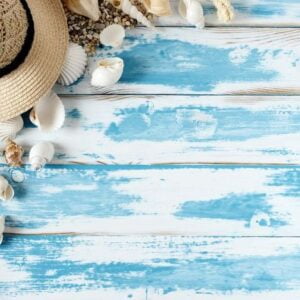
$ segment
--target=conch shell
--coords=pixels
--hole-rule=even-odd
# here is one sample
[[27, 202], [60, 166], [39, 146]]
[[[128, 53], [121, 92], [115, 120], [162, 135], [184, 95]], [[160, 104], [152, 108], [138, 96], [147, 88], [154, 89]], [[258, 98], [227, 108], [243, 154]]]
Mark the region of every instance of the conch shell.
[[[8, 182], [3, 176], [0, 176], [0, 199], [4, 201], [8, 201], [12, 199], [14, 196], [14, 191], [12, 187]], [[1, 218], [0, 220], [0, 235], [1, 233]]]
[[223, 22], [228, 22], [234, 19], [234, 9], [232, 5], [230, 0], [213, 0], [213, 2], [216, 8], [217, 8], [217, 12], [219, 20]]
[[151, 13], [156, 16], [167, 16], [171, 15], [171, 9], [169, 0], [143, 0], [143, 2], [142, 2], [149, 13]]
[[42, 131], [49, 132], [54, 131], [62, 127], [64, 123], [65, 117], [65, 111], [64, 106], [62, 102], [58, 96], [52, 91], [50, 91], [45, 94], [33, 108], [30, 113], [29, 117], [32, 123], [38, 127]]
[[32, 166], [33, 170], [38, 170], [42, 168], [45, 164], [50, 162], [53, 159], [55, 151], [53, 144], [49, 142], [42, 142], [33, 146], [30, 151], [29, 156], [29, 161]]
[[149, 20], [138, 10], [136, 6], [133, 5], [130, 1], [131, 0], [105, 0], [112, 4], [115, 8], [122, 10], [124, 13], [128, 14], [131, 18], [135, 19], [139, 22], [148, 27], [153, 27], [153, 26]]
[[124, 27], [118, 24], [113, 24], [108, 26], [103, 30], [101, 31], [100, 36], [100, 42], [105, 46], [110, 46], [116, 48], [121, 46], [125, 37], [125, 32]]
[[23, 120], [21, 116], [18, 116], [16, 117], [3, 122], [0, 122], [0, 141], [5, 141], [9, 139], [14, 139], [19, 131], [23, 128], [24, 124]]
[[4, 216], [0, 216], [0, 244], [2, 243], [3, 239], [3, 234], [5, 227], [5, 218]]
[[110, 86], [116, 83], [121, 77], [123, 72], [124, 64], [123, 60], [121, 58], [115, 57], [111, 57], [113, 58], [108, 58], [100, 60], [97, 67], [93, 72], [92, 74], [91, 85], [97, 87], [103, 87]]
[[179, 3], [178, 10], [180, 15], [187, 20], [190, 24], [194, 25], [198, 28], [204, 28], [205, 24], [205, 20], [204, 15], [202, 4], [197, 0], [180, 0]]
[[70, 11], [71, 11], [77, 14], [82, 15], [91, 19], [94, 21], [98, 21], [100, 16], [100, 12], [99, 7], [98, 0], [65, 0], [66, 5]]
[[4, 154], [7, 164], [12, 167], [20, 167], [22, 164], [22, 157], [24, 153], [24, 152], [23, 148], [11, 140], [7, 140], [7, 144], [4, 151]]

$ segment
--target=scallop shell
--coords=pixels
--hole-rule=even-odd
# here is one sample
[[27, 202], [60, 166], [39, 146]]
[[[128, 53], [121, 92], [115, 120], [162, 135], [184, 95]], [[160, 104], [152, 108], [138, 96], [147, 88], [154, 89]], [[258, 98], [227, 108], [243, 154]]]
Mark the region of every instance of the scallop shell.
[[38, 170], [42, 168], [45, 164], [50, 162], [53, 158], [55, 153], [55, 150], [53, 144], [49, 142], [42, 142], [33, 146], [30, 151], [29, 156], [29, 161], [32, 166], [33, 170]]
[[5, 227], [5, 218], [4, 216], [0, 216], [0, 244], [2, 243], [3, 239], [3, 234]]
[[152, 15], [161, 16], [167, 16], [171, 15], [171, 11], [170, 2], [169, 0], [144, 0], [143, 3], [148, 12], [154, 14]]
[[98, 21], [100, 16], [100, 12], [99, 7], [98, 0], [65, 0], [66, 5], [68, 9], [77, 14], [85, 16], [93, 20], [94, 21]]
[[3, 176], [0, 176], [0, 199], [4, 201], [8, 201], [12, 199], [14, 196], [14, 191], [12, 187], [8, 182]]
[[15, 139], [16, 136], [19, 131], [23, 128], [24, 124], [23, 120], [21, 116], [18, 116], [16, 117], [3, 122], [0, 122], [0, 141], [5, 141], [9, 139]]
[[42, 131], [47, 131], [47, 132], [56, 130], [62, 127], [64, 123], [65, 117], [65, 111], [64, 106], [60, 98], [52, 91], [50, 91], [40, 99], [38, 103], [34, 107], [31, 111], [29, 117], [32, 123], [38, 127]]
[[62, 69], [61, 73], [57, 81], [59, 84], [64, 85], [70, 85], [74, 83], [76, 81], [84, 74], [87, 63], [87, 55], [84, 50], [81, 46], [71, 42], [70, 41], [69, 45], [64, 63]]
[[124, 63], [122, 59], [117, 57], [112, 57], [114, 58], [108, 58], [100, 60], [97, 67], [93, 72], [92, 74], [91, 85], [97, 87], [103, 87], [110, 86], [118, 82], [122, 75], [124, 66]]
[[180, 0], [179, 3], [178, 10], [180, 15], [187, 20], [190, 24], [194, 25], [198, 28], [204, 28], [205, 24], [205, 22], [203, 8], [200, 2], [196, 0]]
[[102, 45], [114, 47], [116, 48], [121, 46], [125, 37], [125, 30], [122, 25], [114, 24], [106, 27], [100, 34], [100, 41]]
[[139, 22], [148, 27], [153, 27], [152, 23], [138, 10], [136, 6], [133, 5], [130, 1], [131, 0], [105, 0], [112, 4], [115, 8], [122, 10], [125, 14], [128, 14], [131, 18], [135, 19]]

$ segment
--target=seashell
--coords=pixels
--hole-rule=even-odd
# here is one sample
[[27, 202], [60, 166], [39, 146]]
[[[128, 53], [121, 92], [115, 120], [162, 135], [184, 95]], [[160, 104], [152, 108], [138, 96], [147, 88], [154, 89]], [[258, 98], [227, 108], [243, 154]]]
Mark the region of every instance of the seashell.
[[69, 10], [77, 14], [82, 15], [91, 19], [94, 21], [98, 21], [100, 16], [100, 12], [99, 7], [98, 0], [66, 0], [64, 1]]
[[11, 140], [6, 140], [7, 144], [4, 150], [4, 154], [7, 164], [12, 167], [20, 167], [22, 164], [22, 157], [24, 153], [24, 152], [23, 148]]
[[58, 96], [52, 90], [45, 95], [44, 95], [34, 107], [31, 111], [29, 117], [32, 123], [38, 127], [42, 131], [47, 131], [47, 132], [56, 130], [62, 127], [65, 119], [65, 111], [64, 106], [62, 102]]
[[[12, 187], [8, 182], [3, 176], [0, 176], [0, 199], [4, 201], [8, 201], [12, 199], [14, 196], [14, 191]], [[1, 228], [1, 224], [0, 226]]]
[[131, 0], [105, 0], [112, 4], [115, 8], [122, 10], [125, 14], [128, 14], [131, 18], [135, 19], [139, 22], [148, 27], [153, 27], [152, 23], [138, 10], [136, 6], [133, 5], [130, 1]]
[[70, 85], [74, 83], [76, 81], [84, 74], [87, 63], [87, 55], [84, 50], [81, 46], [71, 42], [70, 41], [69, 45], [64, 63], [62, 69], [61, 73], [57, 81], [59, 84], [64, 85]]
[[171, 9], [169, 0], [145, 0], [142, 2], [149, 13], [151, 13], [156, 16], [167, 16], [171, 15]]
[[228, 22], [234, 19], [234, 9], [232, 5], [230, 0], [213, 0], [213, 2], [215, 6], [217, 9], [218, 19], [223, 22]]
[[0, 216], [0, 244], [2, 243], [3, 239], [3, 234], [5, 227], [5, 218], [4, 216]]
[[53, 159], [55, 151], [53, 144], [49, 142], [42, 142], [33, 146], [30, 151], [29, 156], [29, 161], [32, 166], [33, 170], [38, 170], [42, 168], [45, 164], [50, 162]]
[[23, 128], [24, 124], [23, 120], [21, 116], [18, 116], [16, 117], [3, 122], [0, 122], [0, 141], [5, 141], [9, 139], [15, 139], [16, 136], [19, 131]]
[[180, 0], [179, 3], [178, 10], [180, 15], [187, 20], [190, 24], [194, 25], [198, 28], [204, 28], [205, 24], [205, 22], [203, 8], [200, 2], [196, 0]]
[[108, 58], [98, 61], [98, 65], [96, 69], [94, 70], [92, 74], [91, 85], [98, 87], [103, 87], [110, 86], [116, 83], [121, 77], [123, 72], [124, 64], [123, 60], [122, 59], [117, 57], [112, 57], [114, 58]]
[[114, 47], [116, 48], [121, 46], [125, 37], [125, 31], [122, 25], [114, 24], [106, 27], [100, 34], [100, 41], [102, 45]]

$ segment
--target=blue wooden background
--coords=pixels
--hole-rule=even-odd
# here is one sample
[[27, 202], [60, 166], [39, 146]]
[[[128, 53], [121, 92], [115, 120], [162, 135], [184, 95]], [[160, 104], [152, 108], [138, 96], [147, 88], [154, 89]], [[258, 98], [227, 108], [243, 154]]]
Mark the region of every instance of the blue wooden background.
[[[0, 204], [0, 215], [6, 215], [5, 233], [0, 250], [0, 300], [113, 299], [156, 300], [199, 299], [209, 300], [300, 299], [300, 204], [300, 132], [300, 1], [294, 0], [233, 0], [237, 17], [231, 24], [223, 24], [218, 21], [210, 1], [203, 1], [208, 27], [202, 31], [192, 28], [177, 16], [162, 18], [157, 21], [158, 27], [153, 31], [141, 27], [128, 32], [122, 49], [101, 48], [90, 58], [86, 75], [70, 87], [55, 86], [65, 104], [67, 115], [64, 128], [52, 134], [42, 134], [28, 122], [17, 141], [24, 146], [26, 163], [30, 147], [40, 140], [51, 140], [56, 146], [55, 160], [43, 170], [34, 173], [28, 165], [20, 169], [8, 168], [1, 157], [0, 174], [6, 177], [15, 189], [15, 200]], [[111, 88], [95, 89], [89, 85], [91, 73], [98, 58], [116, 55], [125, 59], [125, 70], [120, 82]], [[177, 3], [173, 1], [172, 6], [175, 11]]]

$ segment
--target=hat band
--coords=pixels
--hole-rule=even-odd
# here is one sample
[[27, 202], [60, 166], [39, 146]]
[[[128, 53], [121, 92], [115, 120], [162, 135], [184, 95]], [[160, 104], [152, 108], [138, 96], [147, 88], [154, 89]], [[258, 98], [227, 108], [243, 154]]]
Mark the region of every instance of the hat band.
[[34, 37], [34, 25], [32, 16], [29, 8], [28, 5], [25, 0], [19, 0], [23, 6], [26, 13], [27, 18], [28, 22], [28, 27], [24, 43], [21, 50], [17, 55], [13, 61], [8, 65], [3, 68], [0, 69], [0, 78], [10, 73], [19, 67], [25, 60], [31, 48]]

